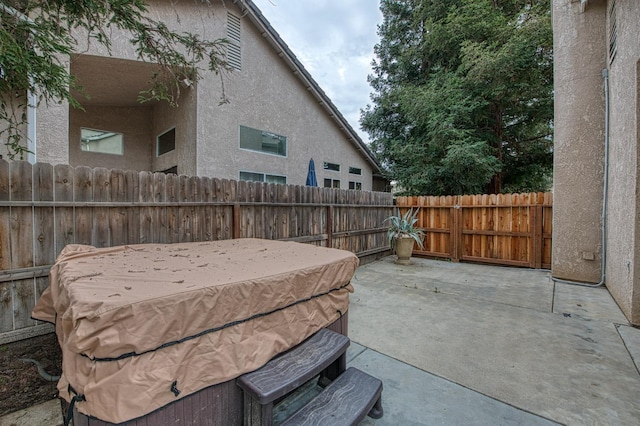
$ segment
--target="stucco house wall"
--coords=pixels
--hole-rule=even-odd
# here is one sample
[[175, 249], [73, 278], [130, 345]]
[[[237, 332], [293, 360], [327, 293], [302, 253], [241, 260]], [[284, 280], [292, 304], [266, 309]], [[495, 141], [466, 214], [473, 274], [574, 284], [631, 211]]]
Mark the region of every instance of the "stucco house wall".
[[[198, 117], [197, 100], [197, 88], [187, 88], [182, 91], [178, 106], [173, 107], [165, 102], [154, 104], [152, 143], [152, 171], [159, 171], [166, 170], [179, 164], [178, 173], [186, 175], [206, 175], [197, 168], [198, 145], [204, 141], [197, 134], [197, 121]], [[157, 156], [156, 151], [155, 141], [158, 136], [168, 131], [175, 127], [176, 141], [176, 147], [173, 151]]]
[[[232, 99], [230, 103], [220, 106], [216, 101], [219, 97], [219, 80], [214, 76], [208, 76], [199, 86], [207, 85], [208, 90], [198, 90], [199, 116], [211, 118], [205, 122], [199, 123], [199, 138], [207, 142], [199, 144], [198, 171], [205, 175], [222, 174], [229, 179], [238, 179], [238, 164], [244, 165], [242, 171], [285, 174], [288, 183], [305, 184], [309, 159], [314, 158], [319, 185], [324, 177], [339, 178], [343, 189], [347, 187], [348, 180], [362, 180], [368, 175], [363, 189], [371, 190], [371, 165], [344, 139], [344, 134], [290, 68], [274, 51], [256, 27], [246, 19], [241, 19], [242, 39], [242, 70], [234, 72], [225, 77], [225, 90]], [[239, 149], [239, 129], [241, 125], [287, 137], [287, 157]], [[322, 166], [324, 161], [341, 164], [340, 172], [323, 171]], [[349, 166], [363, 169], [363, 176], [349, 176], [348, 171]], [[225, 143], [236, 149], [221, 150], [220, 146]], [[228, 13], [237, 13], [229, 9]]]
[[606, 29], [606, 6], [602, 4], [591, 7], [588, 13], [580, 13], [580, 4], [569, 0], [561, 0], [553, 2], [554, 56], [554, 176], [553, 189], [554, 193], [552, 271], [554, 277], [589, 282], [599, 282], [601, 275], [602, 245], [600, 227], [603, 194], [604, 146], [604, 96], [602, 71], [606, 66], [606, 52], [604, 48]]
[[[616, 54], [609, 64], [610, 112], [609, 187], [607, 227], [607, 252], [606, 285], [622, 309], [634, 324], [640, 324], [640, 244], [638, 240], [638, 228], [639, 222], [638, 211], [638, 150], [639, 146], [638, 115], [639, 90], [638, 85], [640, 50], [640, 3], [636, 1], [617, 0], [615, 4]], [[609, 13], [608, 29], [611, 29], [611, 14]], [[612, 3], [610, 0], [607, 4], [609, 9]]]
[[[608, 289], [631, 323], [640, 326], [640, 245], [637, 240], [639, 221], [638, 173], [639, 115], [640, 3], [626, 0], [597, 0], [581, 1], [562, 0], [553, 2], [554, 25], [555, 109], [554, 220], [552, 276], [558, 278], [597, 284], [603, 279]], [[602, 245], [602, 204], [605, 176], [607, 181], [606, 212], [606, 239]], [[602, 269], [602, 252], [606, 253], [604, 275]], [[590, 250], [595, 253], [593, 262], [587, 259]], [[605, 93], [608, 93], [608, 126], [606, 120], [607, 112]], [[608, 160], [604, 157], [608, 134]], [[610, 43], [615, 39], [615, 48]], [[605, 161], [608, 167], [605, 175]]]
[[[244, 1], [210, 3], [149, 1], [150, 15], [175, 30], [196, 33], [207, 39], [226, 38], [229, 13], [240, 19], [242, 69], [223, 74], [225, 96], [231, 101], [220, 106], [222, 87], [220, 76], [206, 71], [198, 83], [182, 89], [177, 109], [162, 103], [137, 104], [137, 95], [153, 72], [153, 66], [137, 61], [126, 34], [113, 30], [111, 52], [93, 42], [78, 47], [79, 54], [70, 58], [70, 69], [87, 91], [90, 99], [80, 99], [86, 110], [74, 110], [63, 104], [57, 107], [42, 105], [38, 110], [38, 144], [37, 161], [140, 170], [161, 171], [176, 167], [179, 174], [238, 179], [240, 171], [286, 176], [286, 183], [304, 185], [310, 158], [315, 159], [318, 184], [322, 186], [325, 178], [340, 179], [340, 188], [348, 188], [349, 182], [358, 182], [362, 190], [373, 190], [373, 173], [379, 173], [379, 167], [363, 143], [252, 3]], [[287, 153], [285, 157], [240, 149], [239, 126], [245, 126], [287, 137]], [[80, 127], [124, 133], [125, 153], [121, 156], [80, 151]], [[176, 136], [175, 151], [156, 156], [156, 137], [174, 127]], [[340, 172], [323, 170], [324, 161], [340, 164]], [[361, 175], [349, 174], [350, 166], [363, 170]], [[87, 40], [80, 34], [77, 40]]]

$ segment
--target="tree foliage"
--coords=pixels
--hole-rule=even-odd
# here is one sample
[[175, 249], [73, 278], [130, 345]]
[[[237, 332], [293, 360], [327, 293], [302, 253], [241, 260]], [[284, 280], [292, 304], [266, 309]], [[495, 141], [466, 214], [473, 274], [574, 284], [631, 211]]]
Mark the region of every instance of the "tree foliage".
[[165, 100], [175, 105], [180, 89], [180, 82], [198, 80], [202, 66], [216, 73], [227, 68], [224, 58], [225, 39], [203, 40], [197, 34], [172, 32], [164, 23], [153, 20], [148, 15], [145, 0], [1, 0], [0, 5], [0, 118], [0, 136], [7, 147], [11, 157], [22, 157], [26, 151], [22, 131], [26, 122], [28, 98], [26, 93], [36, 93], [37, 102], [67, 102], [74, 107], [80, 107], [80, 102], [71, 95], [73, 89], [81, 91], [73, 76], [69, 72], [66, 63], [81, 41], [100, 44], [110, 51], [111, 45], [110, 33], [114, 30], [122, 30], [129, 34], [130, 41], [139, 59], [158, 64], [161, 71], [151, 78], [151, 88], [139, 95], [141, 100]]
[[513, 192], [547, 190], [552, 172], [552, 130], [553, 108], [552, 34], [549, 0], [381, 0], [384, 21], [379, 27], [380, 42], [375, 47], [374, 74], [368, 78], [373, 89], [372, 102], [361, 113], [361, 126], [371, 136], [373, 149], [386, 169], [389, 177], [408, 193], [433, 195], [490, 192]]

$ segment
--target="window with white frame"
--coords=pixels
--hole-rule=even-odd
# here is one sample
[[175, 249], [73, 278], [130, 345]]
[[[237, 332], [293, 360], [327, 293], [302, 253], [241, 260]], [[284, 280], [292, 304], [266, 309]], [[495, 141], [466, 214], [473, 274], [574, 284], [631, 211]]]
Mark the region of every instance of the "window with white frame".
[[353, 167], [349, 167], [349, 173], [351, 174], [358, 175], [362, 175], [362, 169], [360, 168]]
[[175, 150], [175, 143], [176, 135], [175, 128], [173, 128], [161, 134], [157, 137], [156, 144], [156, 156], [160, 156], [169, 152]]
[[323, 165], [324, 170], [335, 171], [339, 172], [340, 170], [340, 164], [328, 162], [324, 162]]
[[254, 151], [286, 157], [287, 153], [287, 137], [273, 133], [256, 129], [240, 125], [240, 148]]
[[349, 189], [354, 190], [362, 190], [362, 183], [360, 182], [353, 181], [349, 181]]
[[124, 137], [122, 133], [103, 130], [85, 128], [81, 128], [81, 151], [117, 155], [124, 155]]
[[244, 181], [252, 181], [272, 183], [279, 184], [286, 184], [287, 182], [286, 176], [271, 174], [257, 172], [239, 171], [239, 180]]

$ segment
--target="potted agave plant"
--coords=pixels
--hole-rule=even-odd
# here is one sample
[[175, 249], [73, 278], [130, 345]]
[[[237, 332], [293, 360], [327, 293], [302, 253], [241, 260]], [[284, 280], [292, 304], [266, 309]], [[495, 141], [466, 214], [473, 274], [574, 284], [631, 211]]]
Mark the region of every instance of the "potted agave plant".
[[419, 209], [413, 210], [413, 208], [402, 214], [398, 211], [396, 214], [386, 218], [384, 222], [389, 222], [388, 233], [389, 241], [391, 248], [395, 250], [397, 257], [396, 263], [403, 265], [411, 265], [410, 259], [413, 251], [414, 242], [421, 248], [423, 248], [423, 241], [424, 233], [422, 229], [415, 227], [416, 222], [418, 221], [417, 216]]

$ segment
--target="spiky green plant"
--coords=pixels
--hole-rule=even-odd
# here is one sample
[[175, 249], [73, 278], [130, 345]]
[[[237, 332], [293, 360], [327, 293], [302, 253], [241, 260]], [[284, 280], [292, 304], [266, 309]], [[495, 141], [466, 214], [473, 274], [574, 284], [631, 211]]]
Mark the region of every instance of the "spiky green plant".
[[383, 221], [389, 223], [388, 231], [388, 237], [391, 248], [393, 249], [396, 238], [409, 237], [413, 238], [421, 249], [424, 249], [423, 243], [424, 231], [420, 228], [414, 226], [418, 221], [417, 216], [420, 209], [411, 209], [402, 214], [399, 209], [396, 214], [388, 217]]

